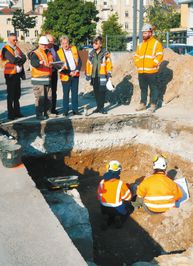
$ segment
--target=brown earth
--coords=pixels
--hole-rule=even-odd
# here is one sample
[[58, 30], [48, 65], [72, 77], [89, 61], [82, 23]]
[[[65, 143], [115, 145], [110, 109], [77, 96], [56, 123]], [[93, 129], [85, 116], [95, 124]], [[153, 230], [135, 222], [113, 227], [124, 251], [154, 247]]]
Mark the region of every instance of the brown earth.
[[[105, 172], [105, 166], [109, 160], [116, 159], [122, 163], [123, 169], [121, 176], [122, 180], [131, 184], [139, 177], [148, 175], [152, 173], [151, 164], [152, 147], [145, 145], [137, 144], [111, 149], [73, 152], [68, 156], [61, 156], [60, 161], [54, 157], [54, 162], [50, 154], [50, 158], [30, 160], [29, 164], [32, 171], [30, 173], [36, 182], [38, 175], [43, 177], [48, 176], [72, 174], [80, 175], [80, 184], [79, 191], [83, 202], [88, 209], [93, 230], [94, 246], [94, 260], [97, 265], [106, 266], [113, 266], [132, 265], [132, 263], [139, 261], [150, 261], [155, 257], [162, 254], [179, 253], [185, 250], [192, 245], [193, 239], [192, 218], [193, 220], [193, 201], [192, 197], [193, 193], [193, 165], [184, 160], [178, 156], [171, 154], [167, 154], [170, 163], [168, 169], [172, 177], [176, 176], [181, 176], [181, 169], [183, 169], [183, 175], [188, 179], [191, 198], [183, 207], [170, 210], [166, 213], [151, 216], [142, 209], [135, 210], [127, 220], [122, 229], [115, 229], [113, 224], [105, 231], [100, 230], [101, 216], [99, 205], [96, 196], [97, 187], [101, 177]], [[155, 150], [157, 153], [162, 151]]]

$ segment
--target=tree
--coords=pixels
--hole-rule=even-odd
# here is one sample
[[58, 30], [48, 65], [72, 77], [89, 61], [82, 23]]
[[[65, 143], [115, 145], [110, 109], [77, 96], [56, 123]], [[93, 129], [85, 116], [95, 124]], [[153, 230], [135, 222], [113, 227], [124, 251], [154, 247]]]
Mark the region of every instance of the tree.
[[168, 30], [169, 32], [171, 28], [175, 28], [180, 27], [180, 13], [176, 12], [176, 10], [172, 6], [165, 3], [163, 2], [165, 1], [154, 0], [153, 6], [149, 7], [147, 10], [147, 19], [152, 25], [156, 26], [157, 30], [157, 35], [158, 39], [162, 40], [165, 39], [166, 35], [165, 35]]
[[35, 27], [36, 23], [36, 16], [31, 16], [24, 14], [24, 11], [20, 9], [17, 9], [14, 13], [13, 17], [12, 18], [12, 24], [14, 28], [15, 33], [17, 29], [21, 30], [23, 32], [23, 36], [25, 40], [25, 35], [28, 31], [30, 29]]
[[93, 2], [86, 2], [82, 0], [56, 0], [48, 3], [48, 9], [44, 12], [45, 19], [43, 27], [43, 31], [51, 33], [57, 38], [64, 34], [68, 36], [74, 44], [78, 45], [79, 44], [84, 44], [88, 39], [92, 38], [96, 31], [96, 23], [98, 20], [97, 16], [98, 12]]
[[116, 14], [114, 14], [110, 16], [107, 21], [103, 22], [102, 27], [102, 34], [105, 41], [105, 45], [107, 40], [107, 46], [108, 50], [112, 51], [125, 50], [126, 48], [126, 32], [122, 30], [122, 26], [118, 23], [118, 15]]

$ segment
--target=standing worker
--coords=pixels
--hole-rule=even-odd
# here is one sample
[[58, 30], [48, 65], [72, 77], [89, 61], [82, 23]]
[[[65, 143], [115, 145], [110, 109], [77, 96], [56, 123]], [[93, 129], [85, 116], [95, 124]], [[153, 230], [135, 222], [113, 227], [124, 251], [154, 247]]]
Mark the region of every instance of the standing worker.
[[[57, 67], [56, 69], [53, 65], [52, 71], [51, 82], [52, 101], [51, 113], [56, 114], [57, 116], [58, 112], [57, 109], [56, 111], [57, 95], [57, 90], [58, 74]], [[55, 39], [52, 35], [48, 34], [45, 36], [47, 37], [49, 42], [48, 47], [52, 55], [53, 59], [53, 61], [56, 61], [56, 58], [57, 52], [59, 48], [55, 43]]]
[[102, 47], [103, 43], [103, 40], [101, 36], [97, 36], [93, 41], [93, 49], [89, 54], [88, 59], [86, 65], [86, 80], [91, 80], [91, 84], [93, 87], [96, 101], [97, 107], [93, 112], [94, 113], [98, 113], [107, 114], [107, 113], [104, 109], [105, 100], [106, 84], [108, 80], [108, 79], [112, 77], [112, 64], [110, 54]]
[[37, 119], [42, 120], [46, 119], [49, 117], [53, 117], [51, 113], [51, 81], [52, 69], [51, 64], [53, 61], [52, 55], [49, 50], [48, 47], [49, 42], [46, 36], [41, 36], [39, 40], [39, 45], [37, 49], [31, 52], [30, 61], [31, 59], [32, 72], [32, 76], [31, 81], [33, 85], [33, 89], [35, 97], [36, 117]]
[[20, 111], [20, 105], [19, 101], [21, 94], [21, 78], [25, 80], [25, 74], [23, 66], [26, 60], [26, 56], [25, 56], [17, 45], [16, 46], [17, 41], [17, 37], [15, 33], [11, 33], [8, 38], [8, 43], [3, 47], [2, 52], [2, 56], [1, 54], [3, 65], [4, 63], [4, 74], [6, 82], [7, 88], [7, 103], [8, 115], [8, 119], [13, 120], [16, 118], [23, 117], [23, 116]]
[[98, 187], [98, 200], [100, 201], [101, 211], [104, 217], [103, 216], [104, 219], [102, 225], [102, 229], [107, 229], [107, 226], [111, 224], [114, 220], [115, 222], [115, 226], [118, 228], [122, 227], [122, 224], [128, 213], [128, 211], [126, 207], [126, 202], [130, 201], [132, 196], [131, 192], [127, 185], [122, 181], [120, 179], [120, 174], [122, 169], [121, 165], [118, 161], [114, 160], [109, 163], [107, 171], [103, 177]]
[[79, 111], [78, 110], [78, 94], [79, 80], [82, 63], [77, 50], [76, 46], [72, 45], [69, 44], [69, 38], [66, 36], [62, 36], [60, 39], [61, 47], [57, 52], [57, 61], [61, 61], [63, 62], [63, 66], [59, 71], [63, 89], [63, 112], [64, 116], [68, 117], [69, 107], [69, 94], [71, 90], [71, 94], [72, 110], [74, 115], [80, 115]]
[[166, 175], [167, 161], [165, 157], [166, 156], [160, 155], [162, 156], [155, 156], [154, 160], [153, 161], [153, 167], [154, 173], [150, 176], [145, 178], [138, 187], [137, 190], [137, 197], [138, 195], [137, 201], [139, 201], [143, 202], [143, 205], [145, 209], [149, 213], [160, 213], [164, 212], [173, 207], [175, 207], [175, 202], [182, 198], [183, 194], [179, 186], [172, 180]]
[[149, 24], [145, 24], [142, 28], [143, 38], [143, 42], [138, 45], [134, 58], [134, 62], [137, 68], [138, 72], [138, 76], [141, 93], [141, 99], [140, 104], [136, 111], [146, 110], [147, 105], [148, 86], [150, 89], [150, 106], [149, 111], [154, 112], [156, 111], [159, 92], [158, 73], [159, 67], [162, 61], [163, 57], [163, 48], [161, 43], [153, 37], [153, 27]]

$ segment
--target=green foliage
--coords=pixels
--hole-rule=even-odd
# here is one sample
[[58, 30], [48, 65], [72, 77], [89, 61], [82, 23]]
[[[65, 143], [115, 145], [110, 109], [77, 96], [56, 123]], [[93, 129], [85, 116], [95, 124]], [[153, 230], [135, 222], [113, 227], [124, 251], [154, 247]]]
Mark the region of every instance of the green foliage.
[[165, 40], [165, 32], [170, 31], [171, 28], [176, 28], [180, 26], [180, 13], [176, 12], [176, 11], [173, 7], [166, 4], [163, 1], [155, 0], [153, 6], [149, 7], [147, 11], [147, 18], [149, 22], [157, 28], [157, 37], [162, 41], [164, 38]]
[[98, 20], [97, 16], [98, 12], [93, 2], [86, 2], [82, 0], [54, 0], [56, 1], [49, 2], [47, 11], [44, 12], [45, 19], [43, 27], [43, 31], [52, 33], [57, 39], [62, 35], [66, 35], [70, 38], [72, 43], [76, 44], [85, 44], [86, 40], [91, 38], [95, 35], [96, 31], [96, 23]]
[[20, 9], [17, 9], [14, 13], [14, 14], [12, 18], [12, 24], [14, 28], [14, 30], [18, 29], [20, 30], [25, 34], [30, 28], [34, 28], [36, 24], [36, 16], [31, 17], [28, 15], [24, 14], [24, 11]]
[[0, 35], [0, 42], [4, 42], [3, 36], [2, 38]]
[[112, 51], [116, 51], [125, 50], [126, 48], [126, 32], [123, 31], [121, 26], [118, 21], [118, 16], [117, 14], [113, 14], [113, 15], [109, 17], [107, 21], [103, 22], [102, 27], [102, 34], [105, 41], [105, 46], [106, 44], [106, 39], [107, 41], [107, 46], [108, 50]]

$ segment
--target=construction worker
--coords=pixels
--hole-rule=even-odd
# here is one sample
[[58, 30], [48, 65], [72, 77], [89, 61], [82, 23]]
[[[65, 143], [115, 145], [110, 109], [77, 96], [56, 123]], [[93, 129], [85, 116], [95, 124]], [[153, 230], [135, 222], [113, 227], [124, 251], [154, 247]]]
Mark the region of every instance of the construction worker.
[[120, 174], [122, 169], [121, 165], [118, 161], [114, 160], [109, 163], [107, 167], [107, 171], [100, 182], [99, 186], [98, 187], [98, 200], [100, 201], [101, 211], [103, 215], [103, 222], [101, 226], [103, 230], [107, 229], [107, 226], [111, 224], [114, 220], [115, 221], [115, 225], [118, 229], [119, 228], [121, 227], [125, 217], [127, 216], [128, 212], [126, 205], [126, 202], [130, 201], [132, 196], [131, 192], [127, 185], [127, 184], [120, 180]]
[[134, 57], [134, 62], [137, 68], [138, 72], [138, 76], [141, 93], [141, 97], [140, 104], [136, 111], [146, 110], [147, 105], [148, 86], [150, 89], [150, 106], [149, 111], [154, 112], [156, 111], [159, 92], [158, 73], [159, 67], [162, 61], [163, 57], [163, 48], [161, 43], [153, 37], [153, 29], [152, 25], [148, 24], [144, 24], [142, 28], [143, 38], [143, 42], [138, 45]]
[[183, 193], [178, 185], [166, 175], [167, 161], [165, 155], [155, 156], [153, 163], [153, 167], [154, 173], [150, 176], [145, 178], [140, 184], [137, 189], [137, 193], [138, 201], [141, 201], [145, 209], [150, 213], [160, 213], [164, 212], [173, 207], [175, 207], [175, 202], [182, 198]]
[[19, 101], [21, 94], [21, 79], [25, 79], [25, 75], [24, 68], [23, 66], [26, 60], [26, 56], [22, 53], [21, 49], [16, 45], [17, 43], [17, 37], [15, 33], [11, 33], [8, 38], [8, 43], [3, 47], [2, 52], [1, 58], [4, 65], [4, 74], [6, 82], [7, 88], [7, 100], [8, 118], [9, 120], [13, 120], [16, 118], [23, 117], [23, 116], [20, 111], [20, 105]]
[[31, 62], [32, 70], [32, 76], [31, 81], [33, 85], [33, 89], [35, 97], [36, 118], [39, 120], [43, 120], [53, 116], [51, 113], [51, 82], [52, 68], [51, 64], [53, 61], [52, 55], [48, 49], [48, 46], [49, 42], [46, 36], [41, 36], [39, 40], [39, 45], [37, 49], [31, 52], [30, 58]]
[[[57, 68], [53, 66], [52, 70], [51, 83], [52, 101], [51, 113], [56, 114], [57, 116], [58, 112], [56, 109], [57, 95], [57, 88], [58, 76], [58, 72]], [[47, 37], [49, 42], [48, 47], [52, 55], [53, 59], [53, 61], [57, 61], [56, 60], [57, 51], [59, 50], [59, 48], [55, 43], [55, 39], [51, 34], [47, 34], [46, 37]]]
[[64, 116], [68, 117], [69, 107], [69, 94], [71, 90], [72, 107], [72, 110], [74, 115], [80, 115], [79, 111], [78, 110], [78, 91], [80, 72], [82, 63], [77, 50], [76, 46], [70, 45], [69, 42], [69, 38], [66, 36], [62, 36], [60, 39], [61, 48], [57, 51], [57, 61], [61, 61], [63, 62], [63, 66], [62, 67], [59, 71], [63, 89], [63, 112]]
[[93, 41], [93, 49], [89, 54], [88, 59], [86, 65], [86, 80], [91, 81], [91, 85], [93, 86], [95, 96], [97, 107], [93, 112], [94, 113], [98, 113], [107, 114], [107, 112], [104, 108], [105, 98], [106, 89], [106, 85], [107, 81], [111, 78], [112, 74], [112, 64], [110, 54], [102, 47], [103, 45], [103, 40], [101, 36], [97, 36]]

